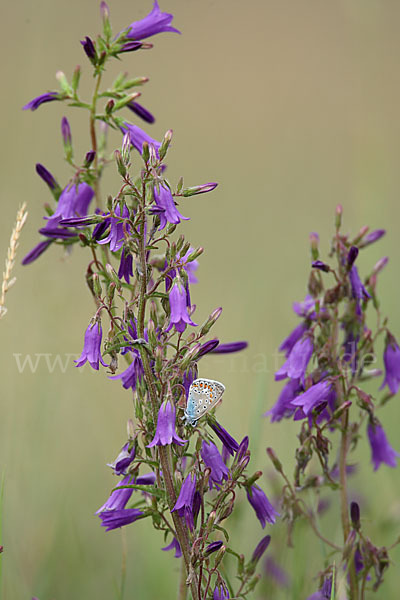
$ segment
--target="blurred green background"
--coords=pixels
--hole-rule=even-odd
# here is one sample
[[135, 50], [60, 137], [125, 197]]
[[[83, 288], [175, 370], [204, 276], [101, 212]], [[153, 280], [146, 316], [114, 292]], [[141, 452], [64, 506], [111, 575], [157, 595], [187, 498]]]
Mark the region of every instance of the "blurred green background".
[[[158, 117], [155, 125], [146, 129], [159, 140], [167, 128], [175, 130], [167, 177], [174, 183], [182, 173], [188, 186], [215, 180], [220, 184], [215, 193], [185, 200], [180, 210], [192, 219], [181, 227], [194, 246], [204, 245], [198, 284], [192, 293], [199, 322], [220, 304], [225, 310], [213, 332], [224, 341], [247, 339], [251, 345], [245, 354], [203, 360], [201, 375], [223, 381], [228, 389], [217, 416], [237, 439], [251, 433], [254, 469], [264, 469], [263, 486], [272, 497], [277, 485], [265, 456], [265, 446], [272, 445], [290, 468], [298, 428], [291, 423], [271, 424], [260, 415], [274, 403], [281, 387], [273, 381], [276, 348], [296, 322], [290, 302], [303, 299], [309, 268], [308, 232], [319, 231], [324, 255], [329, 247], [335, 204], [344, 204], [344, 230], [355, 233], [362, 225], [388, 229], [386, 238], [363, 252], [358, 262], [364, 275], [383, 254], [391, 258], [380, 278], [381, 304], [395, 334], [400, 335], [399, 297], [400, 87], [400, 3], [396, 0], [337, 0], [333, 2], [285, 0], [161, 0], [161, 8], [175, 14], [174, 24], [183, 35], [163, 34], [154, 38], [154, 50], [127, 55], [109, 71], [108, 82], [120, 69], [150, 77], [141, 100]], [[50, 196], [34, 170], [35, 162], [41, 162], [64, 184], [70, 173], [63, 161], [59, 121], [64, 114], [70, 119], [77, 158], [90, 149], [87, 123], [75, 110], [53, 102], [30, 114], [20, 108], [38, 94], [57, 87], [54, 75], [59, 68], [70, 76], [76, 64], [83, 66], [83, 89], [91, 90], [90, 69], [79, 42], [86, 35], [95, 36], [101, 27], [97, 1], [24, 1], [2, 4], [1, 185], [2, 210], [0, 256], [4, 258], [17, 207], [26, 199], [30, 214], [21, 239], [15, 285], [7, 297], [8, 313], [1, 323], [1, 384], [0, 454], [4, 485], [2, 531], [2, 597], [7, 600], [91, 598], [118, 599], [123, 545], [127, 544], [128, 575], [125, 599], [175, 598], [178, 564], [170, 553], [159, 553], [164, 541], [144, 521], [117, 532], [105, 533], [93, 513], [104, 502], [115, 481], [106, 465], [125, 441], [125, 422], [131, 415], [131, 394], [101, 373], [69, 368], [49, 370], [42, 356], [35, 372], [18, 370], [15, 354], [46, 355], [78, 355], [93, 305], [83, 278], [88, 255], [77, 251], [65, 258], [59, 248], [52, 248], [30, 267], [20, 267], [20, 260], [37, 241], [44, 208]], [[364, 460], [364, 465], [350, 485], [352, 497], [360, 496], [366, 531], [378, 545], [391, 544], [400, 530], [399, 471], [384, 466], [373, 474], [366, 444], [362, 441], [353, 460]], [[324, 561], [320, 544], [298, 528], [293, 549], [283, 550], [283, 526], [275, 526], [271, 551], [295, 581], [293, 593], [260, 586], [257, 597], [302, 599], [316, 589], [315, 574]], [[243, 551], [251, 552], [263, 533], [245, 499], [237, 511], [234, 539]], [[111, 19], [115, 32], [150, 12], [151, 2], [110, 1]], [[391, 443], [400, 451], [398, 400], [394, 400], [381, 415]], [[398, 566], [391, 567], [377, 598], [398, 598]], [[113, 193], [118, 182], [112, 166], [102, 193]], [[117, 146], [121, 140], [113, 133], [109, 141]]]

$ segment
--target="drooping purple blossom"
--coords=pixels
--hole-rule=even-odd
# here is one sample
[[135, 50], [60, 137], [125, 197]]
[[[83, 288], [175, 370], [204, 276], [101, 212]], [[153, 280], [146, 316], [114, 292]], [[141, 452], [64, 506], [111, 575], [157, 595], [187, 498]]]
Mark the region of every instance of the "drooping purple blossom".
[[268, 536], [263, 537], [257, 545], [252, 555], [251, 562], [257, 564], [265, 552], [269, 545], [271, 540], [271, 535], [266, 535]]
[[263, 491], [258, 485], [253, 484], [250, 489], [247, 489], [247, 497], [249, 502], [253, 508], [261, 524], [262, 528], [264, 528], [267, 522], [274, 525], [277, 516], [281, 516], [274, 508]]
[[168, 332], [174, 325], [177, 332], [183, 332], [187, 325], [197, 326], [191, 319], [188, 313], [187, 296], [187, 292], [178, 281], [175, 281], [169, 293], [170, 315], [170, 323], [167, 329]]
[[371, 459], [375, 472], [379, 467], [383, 463], [393, 468], [397, 466], [397, 459], [400, 455], [393, 449], [389, 443], [383, 428], [379, 423], [369, 423], [367, 427], [367, 432], [371, 450]]
[[277, 401], [271, 409], [264, 413], [264, 416], [270, 416], [271, 422], [279, 422], [284, 418], [291, 417], [295, 410], [292, 404], [292, 400], [294, 400], [297, 394], [304, 390], [299, 379], [290, 379], [286, 384], [281, 391]]
[[216, 445], [212, 442], [207, 442], [203, 440], [201, 451], [202, 458], [207, 468], [211, 469], [209, 486], [210, 484], [210, 490], [213, 482], [216, 486], [229, 478], [229, 471], [224, 462], [220, 454]]
[[102, 526], [106, 528], [106, 532], [114, 529], [119, 528], [134, 522], [142, 517], [144, 513], [138, 509], [123, 509], [121, 510], [106, 510], [99, 514], [99, 516], [102, 521]]
[[163, 551], [175, 550], [174, 558], [180, 558], [182, 555], [182, 553], [180, 545], [178, 541], [174, 536], [170, 544], [165, 547], [162, 548]]
[[137, 385], [142, 379], [144, 375], [144, 371], [141, 359], [140, 354], [137, 350], [133, 350], [131, 353], [132, 360], [130, 365], [122, 372], [116, 375], [110, 376], [109, 375], [109, 379], [116, 380], [121, 380], [124, 388], [127, 389], [131, 388], [135, 392]]
[[127, 107], [143, 120], [148, 123], [151, 124], [155, 122], [155, 117], [144, 107], [136, 101], [132, 101], [127, 104]]
[[121, 254], [120, 263], [118, 274], [119, 279], [125, 278], [126, 283], [130, 284], [130, 279], [133, 275], [133, 258], [131, 253], [124, 247]]
[[63, 190], [59, 198], [56, 210], [52, 216], [48, 218], [49, 224], [58, 223], [59, 220], [71, 218], [78, 216], [87, 216], [89, 206], [94, 194], [93, 190], [87, 183], [83, 182], [76, 186], [75, 184], [69, 185]]
[[220, 579], [214, 589], [213, 594], [213, 600], [228, 600], [230, 597], [228, 589], [225, 583]]
[[127, 469], [133, 461], [135, 457], [136, 452], [136, 448], [135, 444], [130, 445], [132, 444], [128, 441], [122, 448], [120, 452], [114, 462], [106, 465], [111, 467], [116, 475], [126, 475]]
[[124, 126], [121, 128], [124, 134], [128, 132], [130, 142], [141, 155], [143, 151], [143, 143], [146, 142], [150, 147], [151, 145], [154, 147], [157, 157], [159, 156], [159, 150], [161, 143], [154, 139], [139, 127], [128, 122], [124, 122]]
[[178, 436], [175, 429], [176, 421], [176, 409], [174, 404], [170, 401], [166, 400], [162, 404], [159, 410], [156, 431], [153, 440], [146, 447], [162, 446], [169, 445], [173, 443], [182, 446], [188, 442]]
[[292, 379], [304, 379], [307, 367], [313, 352], [313, 340], [309, 335], [305, 335], [297, 341], [290, 352], [285, 363], [275, 374], [275, 380], [280, 380], [288, 377]]
[[[122, 213], [122, 217], [120, 207], [118, 204], [115, 209], [115, 217], [110, 217], [110, 230], [108, 236], [100, 240], [97, 240], [99, 244], [108, 244], [109, 242], [111, 252], [117, 252], [122, 246], [124, 242], [125, 236], [124, 229], [124, 225], [121, 221], [121, 218], [126, 220], [129, 216], [129, 210], [124, 204]], [[130, 227], [128, 224], [125, 231], [130, 232]]]
[[52, 244], [53, 240], [47, 240], [40, 242], [31, 250], [24, 257], [21, 262], [22, 265], [27, 265], [32, 263], [44, 253], [51, 244]]
[[391, 393], [395, 395], [398, 391], [400, 386], [400, 349], [394, 337], [390, 335], [387, 340], [384, 353], [385, 377], [380, 389], [383, 389], [387, 385]]
[[220, 344], [213, 350], [212, 351], [213, 354], [221, 354], [232, 353], [240, 351], [245, 349], [249, 346], [247, 341], [238, 341], [236, 342], [226, 343]]
[[37, 162], [36, 167], [36, 171], [37, 173], [47, 185], [50, 189], [52, 191], [59, 189], [59, 186], [52, 174], [41, 164]]
[[49, 102], [61, 99], [57, 92], [49, 92], [40, 95], [36, 97], [26, 104], [23, 108], [23, 110], [30, 110], [35, 111], [40, 105]]
[[88, 361], [93, 369], [98, 370], [99, 368], [99, 362], [105, 367], [109, 366], [103, 361], [101, 354], [102, 328], [100, 320], [93, 323], [90, 323], [85, 333], [84, 340], [84, 347], [81, 355], [77, 361], [75, 359], [76, 367], [81, 367]]
[[222, 442], [226, 450], [233, 456], [235, 452], [237, 452], [239, 445], [237, 441], [215, 420], [210, 420], [209, 423], [213, 430]]
[[173, 15], [168, 13], [161, 12], [157, 0], [154, 0], [154, 5], [152, 11], [147, 16], [140, 20], [130, 24], [125, 34], [126, 37], [133, 40], [141, 40], [163, 32], [171, 32], [180, 33], [179, 30], [171, 26], [171, 23], [173, 19]]
[[193, 514], [193, 504], [194, 496], [196, 485], [196, 475], [193, 473], [189, 473], [183, 483], [176, 503], [171, 512], [177, 511], [180, 517], [184, 518], [189, 528], [193, 530], [194, 525]]
[[95, 514], [98, 514], [104, 511], [116, 510], [120, 510], [124, 509], [131, 496], [133, 492], [133, 488], [128, 488], [124, 487], [120, 490], [121, 486], [126, 486], [134, 483], [134, 479], [131, 475], [123, 478], [118, 484], [105, 503], [97, 510]]
[[283, 341], [279, 347], [279, 351], [284, 352], [287, 358], [296, 343], [301, 339], [308, 328], [306, 323], [303, 321], [293, 329], [291, 333]]
[[182, 215], [178, 210], [175, 204], [174, 199], [170, 190], [162, 185], [158, 186], [160, 187], [154, 186], [154, 197], [155, 203], [158, 209], [159, 209], [163, 212], [159, 212], [160, 224], [160, 230], [164, 228], [167, 223], [178, 224], [183, 220], [189, 220], [189, 218]]
[[313, 409], [324, 402], [328, 402], [328, 396], [331, 390], [332, 384], [330, 381], [324, 380], [313, 385], [307, 390], [297, 396], [291, 402], [292, 406], [300, 406], [307, 417]]

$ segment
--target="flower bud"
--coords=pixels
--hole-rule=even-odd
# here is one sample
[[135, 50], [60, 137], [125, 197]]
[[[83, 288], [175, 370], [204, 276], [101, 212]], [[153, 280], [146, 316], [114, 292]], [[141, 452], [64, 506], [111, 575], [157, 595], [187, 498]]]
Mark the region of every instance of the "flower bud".
[[315, 261], [318, 259], [319, 255], [318, 245], [319, 243], [319, 236], [316, 232], [311, 232], [309, 236], [310, 243], [311, 249], [311, 255], [313, 260]]
[[81, 69], [79, 65], [77, 65], [73, 73], [71, 82], [73, 91], [76, 93], [78, 89], [79, 85], [80, 77], [81, 73]]
[[213, 311], [207, 320], [203, 325], [200, 331], [200, 335], [206, 335], [210, 330], [220, 316], [222, 312], [222, 308], [220, 307]]
[[73, 92], [64, 73], [61, 71], [57, 71], [56, 74], [56, 78], [58, 82], [63, 93], [68, 96], [73, 96]]
[[87, 36], [86, 35], [85, 39], [80, 42], [83, 47], [84, 50], [91, 63], [95, 66], [96, 66], [98, 62], [98, 58], [96, 50], [93, 42], [91, 38]]
[[250, 488], [262, 475], [262, 471], [258, 471], [255, 473], [250, 478], [249, 477], [245, 483], [246, 487]]
[[72, 140], [71, 131], [68, 119], [65, 117], [63, 117], [61, 123], [61, 131], [62, 135], [65, 154], [67, 161], [71, 160], [73, 155], [72, 150]]
[[268, 456], [273, 464], [275, 468], [279, 473], [283, 473], [283, 468], [281, 463], [276, 455], [274, 451], [270, 446], [266, 450]]
[[109, 99], [105, 107], [105, 113], [110, 116], [114, 109], [115, 103], [113, 99]]
[[320, 260], [314, 260], [312, 263], [312, 268], [314, 268], [320, 270], [324, 272], [330, 272], [330, 268], [327, 264]]
[[129, 103], [133, 102], [133, 100], [141, 95], [141, 93], [140, 92], [136, 92], [130, 94], [119, 100], [114, 104], [113, 111], [117, 111], [128, 105]]
[[359, 506], [357, 502], [351, 502], [350, 509], [350, 515], [353, 526], [355, 530], [359, 530], [360, 528], [360, 510]]
[[350, 270], [352, 267], [358, 255], [359, 251], [359, 249], [355, 246], [351, 246], [351, 247], [348, 253], [347, 260], [347, 265]]
[[209, 192], [214, 190], [218, 185], [218, 183], [212, 182], [205, 184], [188, 188], [187, 188], [182, 191], [182, 195], [185, 197], [189, 197], [191, 196]]
[[206, 557], [210, 556], [213, 553], [217, 551], [222, 547], [223, 543], [222, 541], [215, 541], [211, 543], [205, 548], [203, 555]]
[[96, 154], [96, 152], [92, 150], [90, 151], [88, 151], [85, 156], [84, 167], [87, 168], [91, 165], [95, 158]]
[[335, 226], [337, 230], [339, 230], [341, 226], [342, 219], [342, 215], [343, 209], [341, 204], [338, 204], [336, 208], [335, 219]]
[[99, 276], [97, 273], [93, 273], [92, 277], [92, 281], [93, 291], [95, 296], [100, 299], [102, 295], [102, 289]]
[[172, 130], [168, 130], [165, 135], [159, 150], [159, 156], [161, 161], [165, 158], [172, 139], [173, 132]]
[[117, 149], [114, 152], [114, 157], [116, 161], [117, 167], [119, 173], [124, 179], [125, 175], [126, 177], [127, 171], [126, 167], [122, 158], [121, 152]]

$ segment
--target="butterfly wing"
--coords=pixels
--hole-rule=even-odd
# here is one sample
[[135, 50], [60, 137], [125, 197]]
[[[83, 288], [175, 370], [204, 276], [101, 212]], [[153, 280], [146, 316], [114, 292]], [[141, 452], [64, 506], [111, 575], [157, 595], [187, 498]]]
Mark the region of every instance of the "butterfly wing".
[[216, 380], [200, 379], [196, 379], [190, 386], [187, 405], [185, 412], [186, 422], [194, 426], [199, 418], [200, 418], [215, 406], [220, 401], [226, 386]]

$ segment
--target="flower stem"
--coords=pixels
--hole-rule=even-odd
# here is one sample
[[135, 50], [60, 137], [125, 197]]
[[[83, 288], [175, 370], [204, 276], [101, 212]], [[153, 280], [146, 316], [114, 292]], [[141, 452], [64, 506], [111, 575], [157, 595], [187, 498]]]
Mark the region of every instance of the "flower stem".
[[[145, 248], [146, 244], [145, 235], [146, 228], [145, 201], [145, 190], [143, 190], [143, 198], [142, 213], [140, 225], [139, 253], [140, 267], [140, 287], [138, 317], [138, 334], [140, 338], [144, 338], [144, 330], [147, 284], [147, 269], [146, 252]], [[191, 554], [188, 534], [185, 523], [174, 510], [172, 514], [178, 542], [179, 542], [182, 552], [187, 576], [190, 577], [190, 583], [192, 592], [193, 600], [199, 600], [197, 580], [197, 576], [191, 566]], [[145, 379], [149, 395], [152, 411], [154, 423], [156, 423], [160, 403], [158, 398], [156, 385], [154, 375], [151, 369], [148, 354], [144, 348], [140, 348], [140, 352], [143, 365]], [[177, 499], [167, 448], [163, 446], [159, 446], [158, 448], [163, 478], [167, 496], [167, 501], [171, 512]]]
[[97, 145], [97, 141], [95, 124], [96, 108], [99, 89], [101, 81], [102, 73], [100, 72], [97, 76], [95, 88], [93, 95], [92, 103], [90, 113], [90, 134], [92, 146], [92, 149], [95, 153], [94, 164], [94, 168], [96, 172], [96, 176], [94, 182], [94, 189], [97, 209], [101, 207], [100, 191], [99, 184], [98, 162]]
[[182, 557], [181, 561], [180, 578], [179, 583], [178, 596], [178, 600], [186, 600], [187, 596], [186, 574], [186, 567], [184, 559]]

